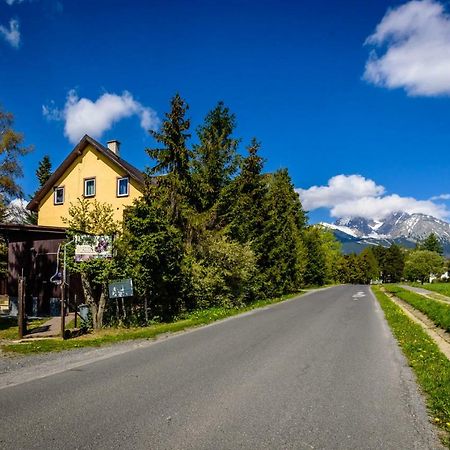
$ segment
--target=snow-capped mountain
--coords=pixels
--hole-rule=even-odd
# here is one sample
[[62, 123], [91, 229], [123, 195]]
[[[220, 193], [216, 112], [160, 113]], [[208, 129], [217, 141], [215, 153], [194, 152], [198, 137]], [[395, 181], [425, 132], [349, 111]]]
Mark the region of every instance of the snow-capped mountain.
[[361, 217], [338, 219], [334, 224], [322, 223], [322, 225], [333, 230], [338, 240], [343, 243], [344, 251], [351, 252], [361, 250], [368, 245], [389, 245], [394, 242], [410, 247], [414, 247], [418, 241], [425, 239], [430, 233], [434, 233], [440, 241], [443, 246], [445, 255], [450, 256], [450, 224], [444, 221], [428, 215], [418, 213], [412, 214], [398, 212], [390, 215], [382, 221], [369, 220]]

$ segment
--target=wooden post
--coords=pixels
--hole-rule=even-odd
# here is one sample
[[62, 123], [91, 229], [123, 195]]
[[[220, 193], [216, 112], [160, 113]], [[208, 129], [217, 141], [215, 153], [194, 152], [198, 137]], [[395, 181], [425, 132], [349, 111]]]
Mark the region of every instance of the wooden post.
[[27, 331], [26, 329], [25, 310], [25, 279], [23, 276], [19, 276], [18, 289], [18, 321], [19, 337], [21, 340]]
[[63, 340], [65, 337], [65, 282], [63, 281], [61, 285], [61, 336]]
[[77, 323], [78, 309], [77, 298], [77, 294], [74, 294], [75, 309], [74, 326], [75, 330], [77, 327]]

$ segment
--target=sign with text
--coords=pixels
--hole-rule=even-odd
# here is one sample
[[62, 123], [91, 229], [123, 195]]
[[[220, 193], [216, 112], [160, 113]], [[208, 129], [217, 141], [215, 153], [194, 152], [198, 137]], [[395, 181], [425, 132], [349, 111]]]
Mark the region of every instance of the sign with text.
[[75, 238], [75, 261], [77, 262], [86, 261], [95, 258], [112, 258], [112, 236], [102, 235], [77, 235]]
[[132, 279], [123, 279], [119, 280], [112, 281], [109, 285], [109, 298], [116, 298], [133, 297], [133, 284]]

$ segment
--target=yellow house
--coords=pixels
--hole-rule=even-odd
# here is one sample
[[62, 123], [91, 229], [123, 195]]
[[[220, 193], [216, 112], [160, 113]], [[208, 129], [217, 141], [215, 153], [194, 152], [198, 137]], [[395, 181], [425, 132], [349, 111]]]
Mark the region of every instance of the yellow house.
[[86, 198], [108, 203], [113, 206], [115, 213], [115, 219], [121, 221], [123, 217], [123, 211], [125, 207], [131, 205], [134, 200], [142, 195], [144, 184], [144, 174], [119, 156], [120, 143], [116, 141], [109, 141], [105, 147], [89, 136], [85, 135], [77, 145], [28, 204], [27, 208], [38, 213], [38, 225], [63, 227], [65, 225], [62, 218], [67, 217], [70, 203], [75, 203], [78, 198]]

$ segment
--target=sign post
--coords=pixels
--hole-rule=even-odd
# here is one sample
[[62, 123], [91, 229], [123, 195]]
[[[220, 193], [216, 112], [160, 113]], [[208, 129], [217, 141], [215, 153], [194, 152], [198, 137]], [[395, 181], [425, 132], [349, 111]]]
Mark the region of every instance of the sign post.
[[118, 305], [118, 299], [121, 299], [122, 307], [123, 319], [126, 320], [126, 312], [124, 300], [125, 297], [131, 297], [134, 295], [133, 288], [133, 284], [132, 279], [124, 279], [120, 280], [115, 280], [110, 283], [108, 287], [109, 289], [109, 299], [116, 299], [116, 311], [117, 319], [119, 314]]

